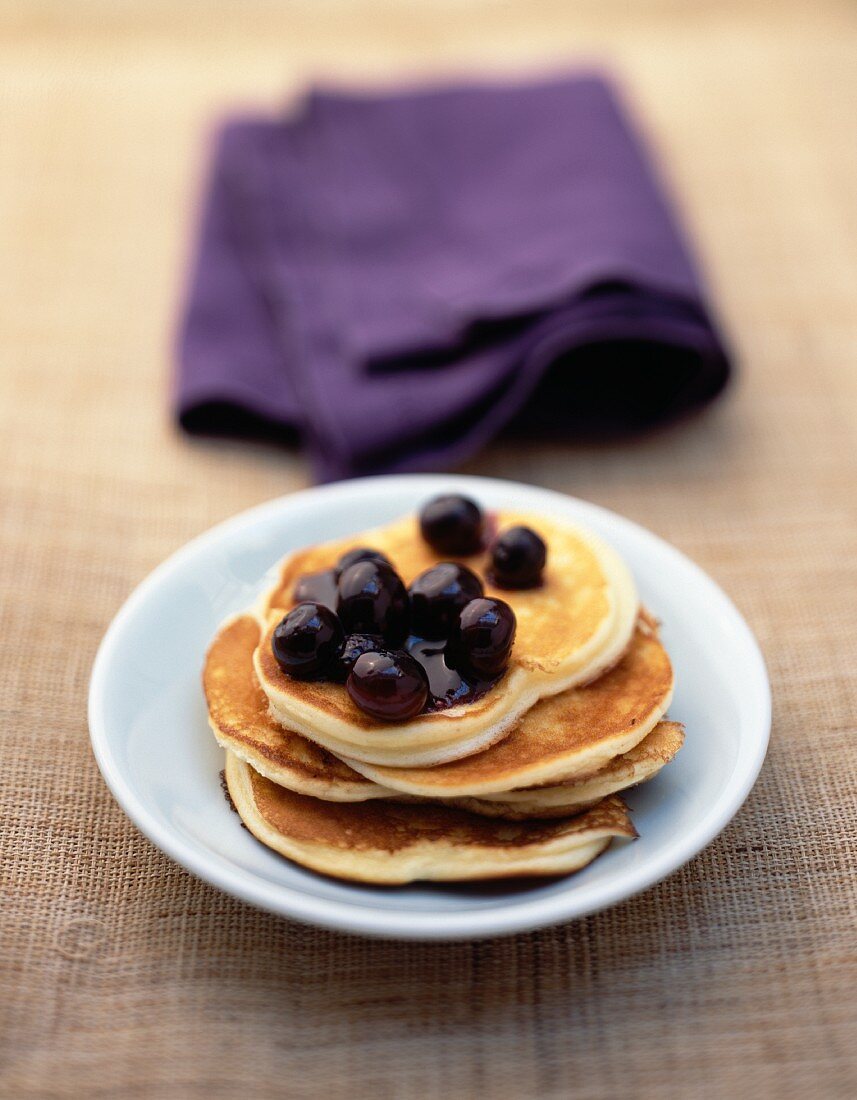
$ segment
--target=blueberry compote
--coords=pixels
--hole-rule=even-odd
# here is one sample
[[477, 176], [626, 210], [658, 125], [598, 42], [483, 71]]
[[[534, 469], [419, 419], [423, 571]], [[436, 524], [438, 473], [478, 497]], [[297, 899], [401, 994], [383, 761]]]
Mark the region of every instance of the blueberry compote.
[[313, 573], [302, 575], [296, 582], [293, 597], [296, 602], [310, 601], [324, 605], [336, 611], [339, 598], [338, 584], [341, 574], [352, 565], [367, 561], [372, 561], [392, 568], [390, 561], [383, 553], [372, 548], [359, 547], [343, 553], [333, 568]]
[[483, 583], [470, 569], [458, 563], [444, 562], [427, 569], [411, 583], [409, 590], [412, 632], [428, 639], [442, 639], [449, 636], [461, 612], [470, 601], [484, 595]]
[[547, 548], [541, 537], [528, 526], [514, 526], [500, 533], [492, 545], [490, 576], [496, 587], [526, 589], [540, 586], [547, 558]]
[[423, 506], [419, 518], [422, 537], [439, 553], [444, 554], [469, 556], [478, 552], [483, 547], [484, 527], [484, 516], [480, 507], [469, 498], [455, 493], [434, 497]]
[[428, 685], [423, 669], [407, 652], [389, 652], [381, 650], [364, 653], [357, 659], [346, 682], [346, 690], [358, 707], [373, 717], [385, 721], [405, 721], [424, 710], [428, 695]]
[[493, 598], [478, 598], [471, 601], [462, 611], [447, 643], [448, 661], [463, 672], [476, 677], [495, 678], [504, 672], [509, 660], [516, 633], [516, 618], [510, 606], [504, 601]]
[[328, 675], [339, 658], [345, 644], [345, 636], [340, 620], [330, 608], [314, 602], [302, 602], [292, 609], [277, 625], [272, 636], [272, 652], [282, 670], [295, 679], [317, 679]]
[[293, 592], [293, 599], [297, 602], [312, 602], [320, 604], [336, 611], [338, 596], [337, 572], [332, 569], [315, 573], [303, 575], [298, 579]]
[[409, 622], [409, 606], [407, 590], [396, 572], [390, 565], [374, 560], [363, 560], [349, 566], [341, 572], [338, 582], [338, 598], [336, 610], [347, 634], [359, 633], [380, 635], [390, 645], [399, 645], [407, 635]]
[[[333, 569], [300, 577], [294, 591], [294, 599], [309, 600], [338, 612], [347, 634], [339, 655], [316, 678], [350, 684], [349, 693], [357, 704], [373, 716], [399, 720], [379, 697], [374, 711], [370, 697], [376, 681], [379, 692], [391, 688], [393, 677], [401, 689], [414, 678], [408, 674], [412, 660], [420, 666], [428, 689], [419, 704], [419, 711], [441, 710], [475, 701], [492, 688], [506, 670], [514, 634], [514, 615], [505, 604], [512, 626], [504, 632], [493, 661], [474, 661], [463, 642], [461, 616], [468, 622], [467, 609], [472, 604], [502, 603], [482, 600], [482, 583], [472, 571], [455, 563], [442, 563], [423, 574], [411, 585], [407, 606], [402, 607], [400, 581], [381, 554], [365, 552], [357, 561], [341, 560]], [[362, 655], [383, 654], [385, 674], [366, 677], [364, 685], [352, 681], [352, 674]], [[413, 709], [420, 694], [415, 687], [404, 710]], [[369, 671], [371, 662], [363, 661], [360, 669]]]
[[447, 642], [442, 640], [429, 640], [411, 634], [405, 644], [406, 651], [422, 666], [428, 680], [429, 692], [425, 710], [441, 710], [475, 701], [485, 694], [499, 679], [499, 675], [492, 678], [460, 672], [447, 664]]

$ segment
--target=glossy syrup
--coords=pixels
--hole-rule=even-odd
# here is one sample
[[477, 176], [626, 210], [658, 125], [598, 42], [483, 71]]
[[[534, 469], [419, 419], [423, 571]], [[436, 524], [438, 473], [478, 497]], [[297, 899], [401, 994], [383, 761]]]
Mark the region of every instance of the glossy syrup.
[[[410, 634], [403, 647], [424, 668], [429, 684], [429, 697], [424, 711], [441, 710], [473, 702], [482, 697], [498, 680], [466, 679], [457, 671], [448, 667], [445, 658], [446, 642], [426, 639]], [[307, 574], [298, 579], [293, 595], [296, 602], [311, 601], [324, 605], [335, 611], [337, 607], [337, 580], [334, 570], [326, 570], [317, 573]]]
[[326, 570], [321, 572], [303, 575], [298, 580], [294, 590], [293, 597], [296, 602], [311, 601], [321, 604], [336, 612], [338, 596], [336, 573], [332, 570]]
[[472, 680], [463, 678], [458, 671], [448, 667], [445, 658], [446, 642], [429, 640], [412, 635], [406, 641], [405, 648], [421, 665], [426, 673], [429, 683], [429, 701], [425, 710], [439, 710], [476, 701], [488, 691], [497, 681], [493, 680]]

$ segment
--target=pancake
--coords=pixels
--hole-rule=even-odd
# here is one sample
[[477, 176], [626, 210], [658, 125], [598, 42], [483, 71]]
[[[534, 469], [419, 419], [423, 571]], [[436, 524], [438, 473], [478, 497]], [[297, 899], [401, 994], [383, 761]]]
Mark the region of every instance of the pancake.
[[347, 880], [380, 884], [400, 884], [418, 880], [451, 881], [561, 874], [581, 869], [603, 851], [614, 836], [637, 836], [622, 800], [615, 795], [579, 816], [554, 821], [513, 823], [483, 817], [455, 808], [430, 804], [405, 804], [376, 800], [348, 805], [306, 797], [273, 783], [227, 751], [226, 780], [231, 799], [248, 830], [271, 849], [313, 870]]
[[673, 674], [670, 660], [656, 633], [641, 620], [623, 659], [614, 668], [593, 683], [546, 698], [517, 719], [503, 740], [481, 753], [435, 767], [411, 768], [382, 767], [346, 758], [346, 762], [373, 782], [410, 794], [434, 798], [448, 798], [490, 794], [581, 777], [599, 770], [610, 760], [629, 751], [650, 732], [668, 709], [673, 693]]
[[[359, 801], [377, 798], [468, 798], [467, 808], [481, 813], [511, 817], [550, 816], [578, 809], [599, 797], [649, 778], [680, 746], [680, 726], [659, 721], [673, 692], [670, 662], [649, 621], [642, 618], [628, 652], [620, 664], [595, 683], [540, 702], [520, 719], [510, 736], [481, 755], [428, 770], [383, 769], [384, 780], [375, 781], [298, 734], [286, 730], [273, 721], [252, 669], [252, 654], [260, 634], [259, 622], [249, 613], [225, 623], [208, 651], [203, 676], [211, 727], [219, 743], [268, 778], [299, 793], [333, 801]], [[538, 782], [537, 789], [518, 790]], [[662, 727], [674, 728], [669, 738]], [[562, 783], [572, 773], [578, 779]], [[554, 716], [555, 728], [545, 714]]]
[[610, 795], [647, 781], [671, 761], [684, 743], [684, 729], [679, 722], [662, 721], [636, 746], [628, 752], [614, 759], [594, 775], [556, 785], [518, 790], [475, 798], [452, 799], [449, 803], [487, 816], [496, 816], [511, 820], [562, 817], [585, 810]]
[[209, 712], [209, 723], [218, 743], [269, 779], [308, 796], [338, 801], [357, 801], [394, 793], [360, 775], [331, 753], [300, 735], [284, 729], [270, 718], [267, 698], [260, 688], [253, 669], [253, 654], [259, 642], [261, 625], [252, 614], [242, 614], [228, 621], [220, 629], [208, 651], [203, 671], [203, 685]]
[[505, 513], [496, 516], [500, 528], [523, 522], [537, 529], [548, 544], [548, 562], [542, 587], [519, 591], [496, 590], [486, 579], [486, 553], [463, 560], [484, 579], [486, 594], [506, 599], [516, 613], [518, 628], [509, 668], [499, 683], [479, 699], [449, 709], [424, 713], [405, 723], [380, 723], [359, 709], [339, 684], [291, 679], [281, 671], [271, 652], [270, 636], [277, 621], [293, 604], [292, 591], [299, 576], [331, 567], [345, 550], [366, 544], [388, 555], [406, 584], [425, 569], [441, 560], [421, 538], [416, 516], [409, 516], [388, 526], [293, 554], [282, 564], [276, 584], [260, 601], [259, 611], [266, 619], [267, 631], [254, 655], [256, 673], [276, 721], [341, 756], [370, 764], [395, 767], [428, 767], [479, 752], [503, 738], [517, 719], [541, 699], [596, 678], [620, 659], [630, 641], [638, 611], [638, 598], [632, 578], [619, 556], [596, 536], [546, 516]]

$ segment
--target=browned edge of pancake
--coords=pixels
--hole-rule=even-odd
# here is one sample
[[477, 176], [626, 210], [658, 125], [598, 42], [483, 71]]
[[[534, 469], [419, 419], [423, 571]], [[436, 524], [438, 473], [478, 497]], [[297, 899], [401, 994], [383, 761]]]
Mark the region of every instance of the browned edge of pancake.
[[[412, 794], [436, 798], [477, 797], [484, 793], [540, 786], [552, 786], [564, 780], [574, 780], [598, 772], [614, 756], [622, 754], [644, 739], [665, 711], [671, 697], [674, 679], [671, 661], [657, 634], [643, 622], [635, 632], [624, 658], [609, 673], [588, 684], [541, 700], [515, 722], [502, 740], [487, 749], [450, 762], [427, 767], [397, 768], [348, 760], [357, 771], [381, 785]], [[542, 779], [548, 764], [555, 772]]]
[[227, 754], [226, 784], [244, 823], [262, 842], [304, 866], [345, 880], [393, 884], [421, 879], [447, 881], [543, 875], [577, 869], [578, 857], [589, 863], [616, 836], [632, 838], [637, 835], [623, 801], [614, 795], [584, 814], [559, 821], [514, 823], [481, 817], [456, 808], [426, 803], [403, 804], [381, 801], [346, 804], [327, 802], [304, 796], [270, 782], [231, 754]]
[[[616, 758], [599, 771], [585, 778], [541, 787], [524, 788], [509, 792], [507, 802], [500, 793], [494, 799], [461, 797], [448, 800], [448, 803], [480, 814], [512, 820], [549, 819], [573, 815], [585, 811], [610, 794], [622, 792], [652, 780], [664, 766], [674, 758], [684, 743], [684, 727], [678, 722], [661, 721], [645, 739], [628, 752]], [[550, 805], [539, 804], [539, 793], [548, 790], [555, 792], [565, 792], [565, 801]], [[532, 801], [520, 802], [514, 800], [515, 796], [526, 796], [532, 794]]]
[[[316, 786], [319, 797], [334, 784], [350, 784], [372, 790], [376, 785], [357, 773], [332, 753], [311, 741], [278, 725], [270, 716], [268, 700], [258, 683], [252, 664], [252, 656], [260, 637], [260, 624], [251, 614], [243, 614], [235, 617], [220, 628], [206, 655], [202, 678], [210, 721], [221, 744], [243, 755], [242, 749], [251, 759], [256, 756], [279, 771], [289, 773], [302, 785]], [[286, 774], [276, 777], [286, 783]]]

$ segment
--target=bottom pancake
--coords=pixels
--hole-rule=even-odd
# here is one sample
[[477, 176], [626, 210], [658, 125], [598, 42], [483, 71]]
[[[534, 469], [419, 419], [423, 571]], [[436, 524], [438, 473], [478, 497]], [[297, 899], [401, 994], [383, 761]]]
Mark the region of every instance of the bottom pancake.
[[312, 870], [348, 880], [379, 884], [399, 884], [420, 880], [448, 881], [563, 874], [581, 869], [604, 851], [614, 836], [637, 836], [622, 799], [613, 795], [579, 816], [546, 822], [510, 822], [476, 815], [455, 807], [426, 803], [398, 803], [379, 799], [354, 803], [329, 802], [295, 793], [270, 781], [229, 751], [226, 755], [226, 781], [231, 799], [248, 830], [270, 848]]

